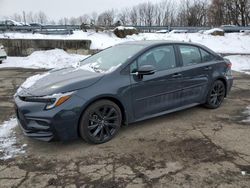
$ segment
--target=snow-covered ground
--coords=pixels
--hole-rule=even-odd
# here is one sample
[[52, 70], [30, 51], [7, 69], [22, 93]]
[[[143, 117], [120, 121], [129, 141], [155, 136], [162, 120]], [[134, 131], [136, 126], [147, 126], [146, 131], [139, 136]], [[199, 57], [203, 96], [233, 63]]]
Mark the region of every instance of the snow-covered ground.
[[70, 40], [77, 39], [82, 40], [87, 39], [92, 41], [91, 45], [91, 49], [104, 49], [119, 43], [128, 41], [149, 40], [167, 40], [182, 41], [199, 43], [205, 45], [213, 50], [218, 53], [250, 53], [250, 35], [246, 35], [245, 33], [226, 33], [225, 36], [213, 36], [209, 34], [195, 33], [141, 33], [137, 35], [128, 36], [124, 39], [117, 38], [112, 32], [92, 32], [74, 31], [74, 34], [70, 35], [48, 35], [25, 33], [4, 33], [0, 34], [0, 38], [33, 39], [57, 39]]
[[73, 54], [69, 54], [63, 50], [59, 49], [53, 49], [55, 50], [41, 51], [37, 51], [26, 57], [9, 57], [0, 64], [0, 68], [13, 67], [20, 67], [25, 68], [40, 69], [38, 68], [46, 69], [61, 68], [69, 66], [73, 66], [75, 65], [81, 60], [87, 57], [88, 56]]
[[250, 55], [234, 55], [230, 56], [226, 56], [225, 58], [229, 59], [231, 61], [232, 65], [232, 70], [239, 72], [245, 73], [246, 74], [250, 74]]
[[21, 145], [23, 146], [18, 146], [16, 142], [16, 137], [14, 131], [13, 133], [13, 129], [17, 126], [17, 120], [16, 118], [12, 118], [9, 120], [2, 123], [4, 124], [0, 125], [0, 160], [6, 160], [11, 158], [17, 155], [25, 153], [25, 150], [24, 150], [27, 145], [25, 144]]

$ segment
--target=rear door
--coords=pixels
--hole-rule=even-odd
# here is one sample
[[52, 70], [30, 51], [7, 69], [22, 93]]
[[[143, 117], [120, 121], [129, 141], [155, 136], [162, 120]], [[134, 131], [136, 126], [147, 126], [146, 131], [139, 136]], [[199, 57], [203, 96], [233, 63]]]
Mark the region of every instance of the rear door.
[[213, 67], [210, 61], [206, 61], [202, 60], [206, 57], [206, 51], [200, 49], [199, 47], [191, 45], [178, 45], [179, 52], [181, 63], [182, 61], [182, 72], [181, 70], [182, 78], [182, 89], [183, 87], [182, 96], [182, 106], [196, 103], [200, 103], [204, 100], [212, 73]]
[[145, 117], [151, 116], [180, 106], [181, 94], [181, 77], [179, 73], [180, 69], [177, 62], [175, 50], [174, 46], [170, 45], [163, 45], [165, 46], [156, 47], [149, 50], [139, 57], [136, 61], [132, 63], [130, 68], [132, 73], [136, 72], [136, 69], [140, 66], [147, 65], [151, 65], [155, 67], [156, 71], [153, 75], [144, 75], [141, 79], [136, 75], [131, 74], [132, 105], [133, 105], [135, 119], [142, 119]]

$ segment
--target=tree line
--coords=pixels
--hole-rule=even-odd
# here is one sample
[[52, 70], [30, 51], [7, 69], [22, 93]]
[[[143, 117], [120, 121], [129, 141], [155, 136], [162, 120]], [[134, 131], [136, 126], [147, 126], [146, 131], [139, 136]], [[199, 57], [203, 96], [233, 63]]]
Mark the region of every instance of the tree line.
[[72, 17], [70, 18], [66, 17], [62, 18], [57, 21], [50, 19], [45, 13], [41, 11], [37, 13], [29, 12], [22, 12], [22, 14], [15, 14], [7, 18], [29, 23], [35, 22], [43, 24], [77, 25], [83, 24], [88, 24], [106, 26], [111, 26], [118, 22], [122, 25], [147, 26], [151, 26], [155, 25], [160, 26], [212, 26], [231, 25], [246, 26], [250, 24], [250, 0], [184, 0], [180, 1], [170, 0], [164, 0], [158, 3], [151, 3], [150, 1], [143, 3], [141, 3], [135, 6], [118, 10], [112, 9], [99, 13], [94, 12], [90, 14], [84, 14], [78, 17]]

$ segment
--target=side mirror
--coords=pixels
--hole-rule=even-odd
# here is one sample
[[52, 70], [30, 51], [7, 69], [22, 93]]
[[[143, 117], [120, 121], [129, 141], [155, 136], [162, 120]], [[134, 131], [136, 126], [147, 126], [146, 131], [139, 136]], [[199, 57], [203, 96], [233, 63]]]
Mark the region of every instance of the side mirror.
[[140, 75], [150, 75], [154, 74], [156, 70], [154, 66], [150, 65], [144, 65], [140, 67], [139, 67], [137, 71], [137, 74]]

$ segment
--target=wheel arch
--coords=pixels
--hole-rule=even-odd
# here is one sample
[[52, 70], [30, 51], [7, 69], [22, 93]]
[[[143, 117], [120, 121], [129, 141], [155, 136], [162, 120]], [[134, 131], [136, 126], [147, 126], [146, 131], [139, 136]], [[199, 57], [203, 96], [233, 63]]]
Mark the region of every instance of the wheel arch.
[[228, 87], [226, 79], [222, 77], [218, 77], [218, 78], [214, 80], [214, 82], [218, 80], [222, 81], [225, 86], [225, 96], [226, 98], [227, 94]]
[[108, 100], [113, 102], [120, 108], [122, 116], [122, 124], [126, 124], [127, 120], [127, 114], [124, 106], [120, 100], [113, 96], [98, 96], [100, 97], [96, 97], [89, 101], [85, 106], [81, 113], [80, 117], [78, 121], [78, 135], [79, 133], [80, 122], [83, 115], [87, 108], [94, 103], [101, 100]]

